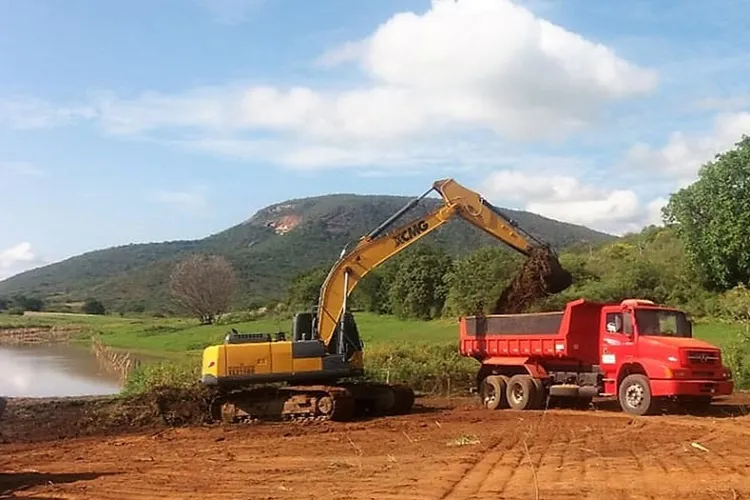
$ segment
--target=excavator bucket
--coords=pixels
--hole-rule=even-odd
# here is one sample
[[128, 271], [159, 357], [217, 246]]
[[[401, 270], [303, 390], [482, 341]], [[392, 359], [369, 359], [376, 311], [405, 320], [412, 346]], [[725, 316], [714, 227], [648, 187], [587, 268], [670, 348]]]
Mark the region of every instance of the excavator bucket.
[[523, 312], [536, 301], [548, 295], [558, 293], [568, 288], [572, 283], [572, 275], [562, 267], [555, 253], [548, 246], [540, 246], [532, 249], [528, 258], [519, 272], [497, 301], [492, 314], [514, 314]]

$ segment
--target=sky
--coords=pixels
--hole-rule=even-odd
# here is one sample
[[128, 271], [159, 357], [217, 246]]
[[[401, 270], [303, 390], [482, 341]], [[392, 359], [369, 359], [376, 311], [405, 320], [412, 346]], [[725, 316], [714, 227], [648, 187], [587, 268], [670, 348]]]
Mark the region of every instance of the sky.
[[750, 0], [608, 0], [377, 0], [159, 0], [102, 1], [98, 0], [0, 0], [0, 278], [91, 250], [132, 243], [201, 238], [241, 222], [262, 207], [288, 199], [334, 193], [420, 195], [437, 179], [451, 177], [500, 206], [519, 209], [621, 235], [660, 221], [660, 210], [672, 192], [696, 180], [699, 166], [750, 133], [750, 32], [747, 20]]

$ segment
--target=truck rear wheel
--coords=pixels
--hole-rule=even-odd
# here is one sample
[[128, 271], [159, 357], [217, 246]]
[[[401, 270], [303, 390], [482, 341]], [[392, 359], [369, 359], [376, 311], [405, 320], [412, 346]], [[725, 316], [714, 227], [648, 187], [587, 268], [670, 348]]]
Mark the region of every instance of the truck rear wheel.
[[538, 403], [538, 394], [537, 387], [533, 379], [530, 375], [514, 375], [510, 380], [506, 390], [508, 403], [512, 409], [520, 410], [535, 409]]
[[505, 398], [505, 393], [506, 385], [504, 380], [500, 377], [496, 375], [490, 375], [481, 380], [480, 387], [480, 396], [482, 404], [486, 409], [494, 410], [502, 407], [507, 404], [507, 400]]
[[534, 409], [545, 409], [547, 406], [547, 392], [542, 380], [536, 378], [532, 378], [536, 389], [536, 400], [533, 406]]
[[491, 410], [508, 408], [508, 402], [506, 396], [506, 382], [505, 377], [494, 375], [490, 375], [483, 379], [480, 386], [480, 396], [484, 407]]
[[618, 397], [621, 408], [626, 412], [635, 415], [645, 415], [649, 414], [653, 411], [654, 403], [651, 393], [650, 385], [647, 377], [639, 374], [632, 374], [624, 378], [620, 385], [618, 392]]

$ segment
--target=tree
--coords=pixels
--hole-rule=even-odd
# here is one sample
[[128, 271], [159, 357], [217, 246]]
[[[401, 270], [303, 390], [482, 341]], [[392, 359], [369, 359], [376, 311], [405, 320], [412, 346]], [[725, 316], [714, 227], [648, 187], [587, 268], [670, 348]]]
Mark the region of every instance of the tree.
[[448, 288], [446, 304], [446, 313], [453, 316], [470, 315], [481, 313], [489, 313], [505, 287], [509, 284], [520, 267], [522, 260], [518, 255], [503, 248], [495, 247], [486, 247], [456, 261], [452, 270], [445, 275], [445, 282]]
[[388, 265], [392, 263], [385, 263], [384, 267], [375, 269], [369, 272], [359, 283], [351, 295], [351, 301], [352, 307], [379, 314], [389, 314], [391, 311], [388, 295], [388, 291], [392, 280], [392, 276], [388, 271], [392, 266]]
[[0, 297], [0, 312], [6, 310], [10, 307], [11, 303], [12, 302], [8, 299]]
[[88, 298], [82, 307], [82, 311], [86, 314], [97, 315], [102, 315], [106, 313], [106, 308], [98, 299]]
[[35, 312], [42, 311], [44, 307], [44, 301], [41, 299], [33, 297], [28, 297], [24, 295], [17, 295], [13, 297], [13, 303], [15, 308], [20, 309], [24, 311], [33, 311]]
[[287, 304], [294, 312], [310, 311], [312, 306], [317, 305], [321, 288], [329, 271], [324, 268], [314, 268], [296, 276], [289, 285], [287, 291]]
[[176, 265], [170, 277], [170, 286], [172, 295], [175, 300], [182, 308], [199, 318], [202, 324], [211, 324], [215, 322], [217, 317], [229, 310], [236, 283], [234, 270], [231, 264], [223, 257], [215, 255], [205, 255], [199, 254], [187, 258]]
[[714, 160], [706, 163], [700, 168], [699, 178], [695, 183], [672, 194], [663, 212], [665, 222], [674, 226], [683, 243], [690, 262], [706, 285], [717, 290], [726, 290], [738, 284], [750, 282], [750, 250], [747, 243], [750, 239], [750, 138], [744, 135], [734, 148], [716, 156]]
[[390, 306], [394, 314], [402, 318], [432, 319], [441, 315], [447, 293], [447, 289], [443, 277], [451, 269], [452, 260], [443, 250], [436, 247], [424, 245], [407, 254], [405, 253], [394, 269], [394, 276], [388, 291]]

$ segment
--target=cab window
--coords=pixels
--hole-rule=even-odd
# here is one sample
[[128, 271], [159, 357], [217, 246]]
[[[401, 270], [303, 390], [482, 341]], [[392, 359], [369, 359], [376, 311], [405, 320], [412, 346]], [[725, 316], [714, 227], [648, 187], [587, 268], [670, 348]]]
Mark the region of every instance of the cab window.
[[623, 333], [623, 317], [621, 313], [606, 313], [606, 331], [609, 333]]

